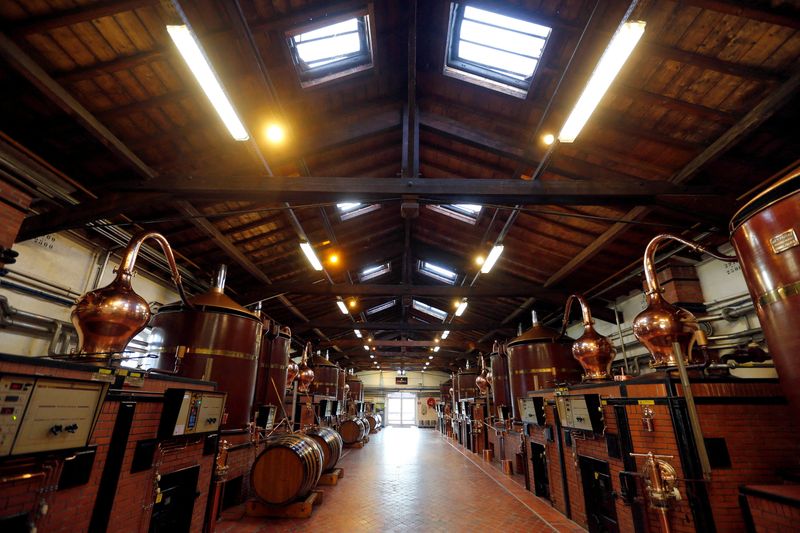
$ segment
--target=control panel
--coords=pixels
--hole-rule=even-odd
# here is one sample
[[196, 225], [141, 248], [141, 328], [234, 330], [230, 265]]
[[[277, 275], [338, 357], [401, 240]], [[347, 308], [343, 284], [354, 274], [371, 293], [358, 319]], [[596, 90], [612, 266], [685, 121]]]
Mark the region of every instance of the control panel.
[[226, 394], [221, 392], [197, 391], [182, 389], [168, 389], [165, 393], [163, 410], [158, 432], [158, 438], [163, 439], [185, 435], [193, 435], [216, 432], [222, 423]]
[[556, 404], [561, 424], [564, 428], [588, 431], [599, 433], [603, 431], [604, 424], [602, 419], [602, 415], [600, 397], [598, 394], [589, 394], [585, 395], [560, 395], [556, 396]]
[[540, 397], [533, 397], [529, 398], [521, 398], [519, 399], [521, 418], [523, 422], [526, 422], [541, 426], [545, 424], [544, 398]]
[[0, 379], [0, 457], [64, 450], [85, 447], [93, 430], [108, 384], [75, 380], [11, 375], [2, 375]]

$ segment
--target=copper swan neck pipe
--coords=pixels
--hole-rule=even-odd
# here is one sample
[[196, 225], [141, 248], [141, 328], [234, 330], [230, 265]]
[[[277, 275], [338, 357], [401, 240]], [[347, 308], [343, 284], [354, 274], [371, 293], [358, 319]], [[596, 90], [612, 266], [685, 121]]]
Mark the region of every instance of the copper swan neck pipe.
[[581, 307], [583, 324], [585, 328], [590, 328], [594, 323], [589, 307], [584, 297], [579, 294], [573, 294], [569, 296], [565, 305], [565, 309], [564, 316], [562, 321], [561, 336], [565, 335], [571, 310], [572, 304], [576, 299]]
[[654, 237], [648, 244], [644, 256], [644, 271], [648, 288], [647, 295], [652, 296], [659, 295], [662, 291], [658, 282], [655, 267], [655, 254], [658, 247], [664, 240], [674, 240], [687, 246], [694, 251], [707, 254], [716, 259], [726, 262], [734, 262], [738, 261], [737, 256], [729, 256], [715, 252], [704, 246], [672, 234], [661, 234]]
[[184, 290], [180, 273], [177, 266], [173, 252], [168, 242], [164, 236], [156, 232], [150, 231], [139, 234], [130, 241], [122, 256], [121, 262], [117, 272], [116, 279], [121, 281], [130, 279], [132, 275], [138, 255], [140, 249], [145, 240], [151, 239], [155, 240], [160, 246], [165, 256], [171, 272], [173, 281], [177, 289], [182, 302], [188, 307], [193, 307], [189, 302]]

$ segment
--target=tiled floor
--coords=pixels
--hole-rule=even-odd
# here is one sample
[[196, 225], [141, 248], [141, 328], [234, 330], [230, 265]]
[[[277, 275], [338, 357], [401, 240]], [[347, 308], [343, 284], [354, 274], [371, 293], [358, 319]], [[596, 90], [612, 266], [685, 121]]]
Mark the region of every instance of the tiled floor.
[[363, 449], [346, 450], [346, 454], [339, 464], [344, 470], [344, 476], [335, 487], [324, 487], [324, 500], [309, 519], [257, 519], [244, 516], [242, 507], [227, 510], [215, 530], [219, 533], [284, 532], [465, 532], [469, 531], [538, 532], [564, 531], [579, 532], [585, 531], [552, 509], [547, 502], [536, 497], [502, 475], [497, 469], [483, 463], [479, 457], [455, 446], [435, 430], [427, 429], [389, 427], [374, 435]]

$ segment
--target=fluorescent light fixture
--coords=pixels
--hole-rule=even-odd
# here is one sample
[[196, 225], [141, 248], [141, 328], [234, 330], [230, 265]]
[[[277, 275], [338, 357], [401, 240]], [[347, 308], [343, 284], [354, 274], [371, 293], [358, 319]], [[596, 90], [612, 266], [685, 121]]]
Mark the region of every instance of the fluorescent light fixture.
[[380, 365], [376, 365], [378, 366], [375, 368], [380, 369], [381, 368]]
[[558, 136], [559, 142], [573, 143], [604, 95], [610, 85], [625, 63], [642, 36], [646, 25], [644, 21], [625, 22], [617, 31], [604, 52], [583, 92], [561, 130]]
[[495, 245], [492, 249], [483, 264], [481, 269], [481, 273], [489, 273], [502, 253], [504, 249], [504, 245]]
[[363, 347], [365, 351], [369, 351], [370, 349], [368, 345], [364, 345]]
[[370, 359], [374, 359], [375, 355], [374, 357], [374, 354], [370, 354]]
[[458, 306], [455, 312], [455, 316], [461, 316], [464, 312], [466, 309], [468, 304], [466, 299], [461, 301], [461, 302]]
[[249, 135], [244, 125], [239, 118], [232, 104], [228, 98], [220, 82], [191, 30], [186, 25], [167, 25], [167, 31], [190, 69], [223, 122], [234, 139], [238, 141], [245, 141], [249, 139]]
[[312, 267], [317, 271], [322, 271], [323, 267], [315, 253], [312, 246], [309, 242], [301, 242], [300, 247], [307, 258]]
[[357, 338], [362, 338], [362, 334], [359, 329], [354, 329], [353, 331]]
[[[437, 345], [433, 350], [434, 352], [438, 352], [440, 349], [439, 345], [438, 347]], [[432, 358], [430, 355], [429, 358]]]
[[337, 305], [342, 313], [343, 314], [347, 315], [348, 314], [348, 310], [346, 305], [345, 304], [342, 300], [337, 300]]
[[445, 339], [449, 336], [450, 332], [449, 330], [446, 330], [442, 333], [441, 338], [441, 339]]
[[434, 356], [432, 355], [431, 354], [428, 358], [430, 359], [428, 360], [432, 360]]
[[425, 366], [427, 366], [431, 363], [427, 362], [426, 361]]

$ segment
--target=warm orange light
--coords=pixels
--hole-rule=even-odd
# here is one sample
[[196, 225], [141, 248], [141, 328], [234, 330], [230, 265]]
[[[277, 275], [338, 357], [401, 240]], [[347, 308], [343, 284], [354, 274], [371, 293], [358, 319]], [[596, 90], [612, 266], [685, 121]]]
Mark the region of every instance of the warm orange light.
[[353, 299], [349, 301], [349, 305], [351, 308], [355, 308], [357, 304], [357, 303], [355, 299]]
[[333, 253], [328, 258], [329, 263], [334, 264], [338, 264], [339, 260], [339, 256], [337, 254]]
[[274, 123], [267, 126], [266, 131], [266, 137], [271, 143], [278, 144], [283, 142], [285, 138], [285, 132], [283, 128], [279, 125]]
[[553, 134], [547, 133], [549, 134], [545, 134], [542, 138], [543, 143], [548, 146], [552, 144], [555, 140], [555, 138]]
[[485, 259], [482, 255], [478, 255], [475, 259], [476, 264], [479, 266], [483, 265], [484, 261], [485, 263]]

